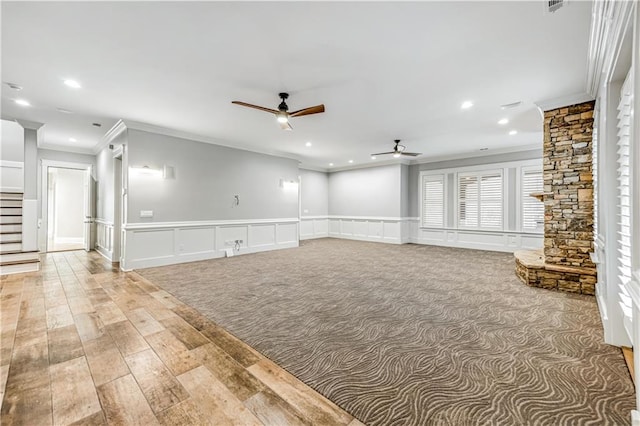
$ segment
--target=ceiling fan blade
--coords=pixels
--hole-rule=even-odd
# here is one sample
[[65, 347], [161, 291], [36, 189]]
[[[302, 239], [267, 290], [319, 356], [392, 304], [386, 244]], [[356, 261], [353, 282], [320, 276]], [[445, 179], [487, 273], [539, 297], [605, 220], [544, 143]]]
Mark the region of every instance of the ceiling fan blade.
[[259, 106], [246, 103], [238, 101], [232, 101], [233, 104], [239, 105], [264, 111], [276, 114], [280, 112], [277, 110]]
[[283, 123], [279, 123], [281, 128], [281, 129], [291, 131], [292, 129], [292, 127], [289, 122], [285, 122]]
[[325, 112], [325, 106], [322, 104], [315, 106], [306, 108], [290, 113], [291, 118], [292, 117], [297, 117], [301, 116], [314, 114], [321, 113]]
[[394, 151], [390, 151], [392, 152], [386, 152], [380, 153], [370, 154], [373, 155], [381, 155], [392, 154], [396, 154], [396, 152]]
[[399, 153], [402, 155], [409, 156], [417, 156], [421, 155], [421, 153], [417, 153], [405, 152], [404, 151]]

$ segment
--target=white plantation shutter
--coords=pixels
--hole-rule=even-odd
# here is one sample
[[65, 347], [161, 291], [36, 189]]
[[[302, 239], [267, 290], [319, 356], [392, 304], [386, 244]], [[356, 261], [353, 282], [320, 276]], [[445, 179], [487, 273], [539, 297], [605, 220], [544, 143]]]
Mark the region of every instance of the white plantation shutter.
[[422, 179], [422, 226], [427, 227], [444, 227], [445, 206], [444, 175], [424, 175]]
[[530, 196], [531, 193], [541, 193], [543, 190], [543, 174], [541, 170], [529, 170], [523, 169], [522, 174], [522, 187], [521, 192], [522, 196], [521, 215], [522, 231], [531, 232], [541, 231], [540, 225], [544, 219], [544, 204], [535, 198]]
[[494, 172], [485, 172], [470, 174], [460, 174], [458, 177], [458, 226], [462, 228], [495, 229], [502, 229], [503, 225], [503, 183], [502, 174], [499, 170]]
[[632, 307], [630, 295], [626, 287], [631, 278], [631, 193], [630, 181], [631, 177], [630, 168], [630, 143], [629, 136], [630, 130], [631, 102], [632, 94], [630, 72], [622, 88], [621, 95], [621, 100], [618, 106], [618, 161], [618, 234], [617, 238], [618, 258], [619, 297], [624, 317], [625, 328], [633, 342], [632, 325]]

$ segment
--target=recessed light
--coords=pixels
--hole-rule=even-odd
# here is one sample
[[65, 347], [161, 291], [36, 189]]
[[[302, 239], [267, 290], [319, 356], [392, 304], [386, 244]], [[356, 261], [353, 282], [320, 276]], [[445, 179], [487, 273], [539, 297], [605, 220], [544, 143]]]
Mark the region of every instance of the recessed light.
[[506, 118], [503, 118], [498, 121], [498, 124], [503, 125], [507, 124], [510, 121]]
[[371, 156], [371, 160], [376, 160], [376, 156]]
[[71, 114], [74, 113], [70, 110], [62, 108], [57, 108], [57, 111], [67, 114]]
[[73, 138], [69, 138], [69, 141], [72, 142], [77, 142], [77, 139]]
[[348, 160], [348, 163], [352, 164], [353, 162], [353, 160]]
[[77, 89], [81, 88], [81, 87], [80, 83], [74, 80], [70, 79], [66, 79], [65, 81], [64, 79], [64, 84], [72, 88]]
[[516, 135], [518, 133], [517, 130], [511, 130], [509, 133], [509, 135]]
[[16, 98], [15, 103], [21, 106], [23, 106], [27, 107], [31, 105], [27, 100], [21, 99], [17, 99]]
[[462, 109], [468, 109], [472, 107], [473, 106], [473, 102], [471, 101], [464, 101], [461, 106]]
[[329, 166], [334, 166], [334, 163], [329, 163]]
[[91, 124], [96, 127], [101, 127], [102, 125], [102, 124], [95, 122]]
[[480, 151], [486, 151], [489, 149], [485, 147], [486, 148], [481, 148]]
[[307, 147], [311, 147], [312, 146], [312, 142], [308, 141], [310, 142], [306, 142], [305, 146]]

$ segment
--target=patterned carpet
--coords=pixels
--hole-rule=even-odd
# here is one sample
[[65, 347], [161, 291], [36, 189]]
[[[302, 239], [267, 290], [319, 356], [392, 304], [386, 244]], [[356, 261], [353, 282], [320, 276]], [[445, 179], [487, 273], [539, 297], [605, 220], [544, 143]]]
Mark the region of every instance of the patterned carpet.
[[634, 388], [619, 349], [604, 344], [595, 298], [526, 287], [514, 276], [514, 262], [511, 254], [418, 245], [392, 245], [333, 239], [303, 241], [300, 248], [142, 270], [138, 272], [215, 321], [369, 425], [614, 425], [628, 424], [634, 404]]

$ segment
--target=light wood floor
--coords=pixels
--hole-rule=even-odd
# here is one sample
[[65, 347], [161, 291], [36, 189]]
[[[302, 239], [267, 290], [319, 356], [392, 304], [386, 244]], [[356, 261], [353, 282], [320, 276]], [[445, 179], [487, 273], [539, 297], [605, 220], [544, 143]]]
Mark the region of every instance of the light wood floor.
[[230, 334], [136, 273], [117, 272], [98, 254], [79, 251], [43, 255], [41, 272], [1, 277], [0, 283], [1, 332], [0, 349], [0, 398], [2, 402], [0, 425], [20, 424], [33, 425], [102, 424], [181, 425], [185, 424], [248, 425], [325, 424], [360, 425], [357, 420]]

